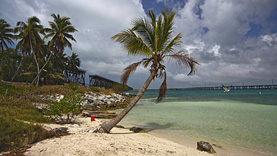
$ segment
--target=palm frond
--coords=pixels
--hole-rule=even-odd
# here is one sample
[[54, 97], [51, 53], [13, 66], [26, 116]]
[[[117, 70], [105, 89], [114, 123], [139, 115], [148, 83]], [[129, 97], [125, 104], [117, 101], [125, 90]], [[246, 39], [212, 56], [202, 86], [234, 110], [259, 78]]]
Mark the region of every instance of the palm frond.
[[172, 60], [174, 60], [174, 63], [178, 66], [183, 67], [181, 68], [185, 67], [189, 67], [190, 69], [190, 71], [188, 75], [191, 75], [195, 73], [196, 65], [196, 64], [200, 64], [192, 58], [188, 56], [189, 55], [183, 53], [183, 51], [179, 51], [179, 52], [172, 55], [168, 55], [164, 56], [167, 57]]
[[111, 38], [117, 42], [122, 43], [124, 47], [128, 52], [128, 54], [133, 55], [151, 56], [152, 55], [152, 51], [150, 49], [139, 36], [138, 37], [132, 29], [129, 29], [125, 30], [121, 33], [115, 35]]
[[129, 77], [131, 73], [135, 71], [138, 66], [143, 62], [143, 60], [132, 64], [125, 68], [123, 74], [121, 76], [121, 81], [124, 87], [126, 85]]
[[143, 40], [151, 49], [152, 51], [154, 48], [154, 30], [151, 24], [150, 25], [150, 21], [146, 18], [138, 18], [134, 20], [133, 21], [134, 28], [133, 26], [132, 30], [135, 31]]
[[148, 59], [145, 58], [143, 62], [144, 68], [147, 68], [150, 62], [153, 61], [154, 58], [152, 57]]
[[162, 29], [160, 41], [160, 47], [159, 51], [162, 51], [169, 42], [169, 40], [171, 37], [171, 35], [173, 31], [174, 18], [176, 14], [176, 12], [170, 12], [166, 10], [167, 11], [162, 11], [163, 18], [164, 20], [162, 24]]
[[162, 56], [163, 55], [167, 53], [170, 53], [174, 51], [173, 47], [175, 46], [179, 46], [182, 42], [181, 40], [182, 36], [181, 38], [181, 33], [180, 33], [174, 37], [167, 45], [162, 52]]
[[72, 40], [76, 42], [75, 38], [69, 33], [72, 33], [79, 30], [74, 28], [69, 20], [71, 18], [66, 17], [62, 17], [58, 14], [51, 14], [54, 20], [53, 21], [49, 21], [50, 29], [46, 29], [45, 32], [49, 33], [45, 36], [45, 38], [52, 37], [49, 44], [49, 48], [54, 48], [51, 46], [55, 46], [55, 48], [57, 48], [60, 53], [63, 53], [64, 49], [68, 46], [71, 50], [72, 49], [72, 45], [69, 41], [68, 39]]
[[164, 97], [165, 97], [167, 88], [166, 76], [166, 72], [164, 71], [162, 75], [163, 75], [164, 79], [164, 80], [159, 89], [159, 95], [156, 101], [157, 103], [161, 102]]
[[1, 19], [0, 20], [0, 41], [1, 51], [5, 48], [3, 48], [4, 46], [7, 50], [9, 48], [7, 44], [8, 42], [10, 45], [14, 44], [13, 40], [12, 40], [14, 37], [15, 36], [11, 33], [13, 33], [13, 29], [9, 28], [10, 26], [5, 20]]

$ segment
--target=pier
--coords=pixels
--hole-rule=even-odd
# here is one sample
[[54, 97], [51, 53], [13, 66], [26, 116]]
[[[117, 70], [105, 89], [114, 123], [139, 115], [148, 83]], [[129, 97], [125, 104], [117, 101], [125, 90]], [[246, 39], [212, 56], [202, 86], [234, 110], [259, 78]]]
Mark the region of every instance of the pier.
[[86, 71], [81, 69], [78, 69], [78, 70], [74, 72], [67, 70], [65, 72], [65, 78], [64, 78], [66, 83], [75, 82], [77, 82], [83, 85], [85, 85], [85, 75]]
[[[119, 83], [106, 78], [102, 77], [98, 75], [89, 75], [89, 86], [99, 87], [108, 89], [112, 88], [116, 85], [118, 85], [122, 86], [123, 85]], [[126, 90], [132, 90], [134, 89], [130, 87], [126, 85], [126, 87], [125, 85]]]
[[[247, 86], [225, 86], [231, 89], [235, 89], [233, 90], [240, 89], [277, 89], [277, 85], [251, 85]], [[190, 90], [217, 90], [221, 89], [220, 90], [224, 88], [221, 86], [215, 86], [213, 87], [195, 87], [187, 88], [183, 88], [181, 89]], [[178, 90], [177, 88], [176, 90]]]

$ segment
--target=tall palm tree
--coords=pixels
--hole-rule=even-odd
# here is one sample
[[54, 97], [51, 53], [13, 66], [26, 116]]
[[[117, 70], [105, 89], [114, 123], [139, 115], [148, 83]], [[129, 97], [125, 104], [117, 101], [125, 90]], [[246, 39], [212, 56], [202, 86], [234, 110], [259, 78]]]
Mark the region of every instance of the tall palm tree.
[[[70, 34], [78, 30], [74, 28], [69, 20], [71, 18], [65, 17], [60, 17], [60, 15], [58, 13], [57, 15], [53, 14], [51, 15], [54, 19], [54, 21], [49, 21], [49, 24], [51, 28], [46, 28], [44, 29], [46, 33], [49, 33], [43, 38], [45, 39], [49, 37], [52, 37], [48, 44], [49, 46], [49, 51], [51, 52], [46, 62], [39, 71], [38, 74], [34, 80], [38, 77], [40, 73], [48, 63], [51, 58], [53, 54], [54, 53], [58, 54], [57, 53], [61, 54], [63, 53], [65, 48], [68, 47], [71, 49], [72, 49], [72, 45], [69, 41], [68, 39], [70, 39], [76, 42], [75, 38]], [[34, 82], [33, 80], [32, 84]]]
[[78, 69], [80, 66], [80, 59], [79, 59], [77, 54], [73, 52], [71, 56], [68, 56], [67, 63], [66, 72], [65, 70], [67, 78], [69, 78], [69, 74], [72, 74], [72, 80], [69, 81], [75, 81], [73, 80], [77, 81]]
[[45, 38], [52, 37], [51, 41], [50, 39], [49, 47], [52, 48], [54, 48], [53, 47], [57, 49], [59, 53], [63, 53], [64, 49], [68, 46], [71, 50], [72, 49], [72, 45], [69, 41], [68, 39], [72, 40], [76, 42], [75, 38], [70, 34], [77, 31], [78, 30], [74, 28], [69, 20], [71, 18], [67, 17], [60, 17], [60, 15], [59, 14], [55, 15], [55, 14], [50, 15], [54, 18], [54, 22], [50, 21], [49, 20], [49, 24], [51, 28], [47, 28], [44, 30], [48, 33], [45, 37]]
[[162, 11], [162, 15], [157, 18], [155, 13], [151, 10], [147, 12], [151, 19], [145, 18], [138, 18], [133, 21], [133, 28], [125, 30], [111, 38], [115, 41], [121, 43], [128, 52], [128, 54], [136, 56], [138, 55], [146, 57], [140, 61], [132, 64], [125, 68], [121, 78], [122, 83], [125, 85], [131, 73], [135, 71], [138, 66], [142, 64], [145, 68], [150, 66], [150, 75], [138, 93], [135, 97], [125, 109], [116, 117], [112, 120], [108, 122], [101, 124], [101, 127], [94, 132], [102, 132], [109, 133], [112, 128], [119, 122], [123, 119], [126, 114], [133, 108], [142, 96], [148, 87], [152, 80], [153, 80], [157, 77], [164, 78], [164, 79], [159, 90], [159, 95], [157, 99], [157, 103], [161, 101], [165, 95], [167, 89], [166, 76], [166, 68], [163, 64], [166, 58], [173, 60], [178, 65], [182, 67], [189, 67], [190, 71], [188, 75], [194, 74], [197, 62], [186, 54], [184, 54], [182, 50], [176, 52], [175, 46], [179, 46], [181, 43], [181, 33], [172, 38], [174, 19], [176, 12]]
[[13, 37], [14, 37], [12, 33], [13, 33], [13, 29], [9, 28], [10, 26], [4, 19], [0, 19], [0, 52], [4, 50], [4, 46], [7, 50], [8, 49], [8, 45], [7, 43], [11, 44], [11, 45], [15, 43], [12, 41]]
[[[13, 31], [14, 33], [14, 30], [10, 28], [9, 29], [10, 25], [3, 19], [0, 19], [0, 52], [4, 51], [4, 47], [5, 47], [7, 51], [8, 49], [8, 44], [13, 45], [14, 43], [12, 39], [14, 38]], [[22, 57], [19, 65], [17, 69], [19, 69], [22, 63], [23, 59], [23, 57]], [[12, 77], [12, 82], [14, 78], [18, 70], [15, 73], [13, 79]]]
[[63, 73], [66, 69], [67, 64], [68, 62], [68, 58], [65, 53], [59, 54], [61, 53], [56, 53], [58, 54], [53, 55], [53, 59], [51, 61], [53, 65], [54, 71], [56, 73]]
[[[22, 21], [17, 22], [14, 32], [17, 33], [19, 32], [19, 34], [15, 36], [17, 40], [20, 39], [16, 47], [21, 49], [22, 52], [31, 52], [35, 61], [37, 69], [38, 74], [40, 69], [37, 59], [35, 50], [37, 52], [41, 44], [43, 44], [43, 41], [40, 35], [40, 34], [44, 35], [43, 28], [44, 27], [40, 24], [40, 20], [35, 16], [33, 16], [28, 18], [27, 23], [26, 23]], [[38, 76], [36, 85], [38, 86], [39, 82], [39, 76]]]
[[77, 72], [79, 67], [80, 67], [80, 59], [79, 59], [77, 54], [73, 52], [71, 56], [68, 56], [68, 60], [67, 65], [68, 70], [74, 73], [75, 73]]

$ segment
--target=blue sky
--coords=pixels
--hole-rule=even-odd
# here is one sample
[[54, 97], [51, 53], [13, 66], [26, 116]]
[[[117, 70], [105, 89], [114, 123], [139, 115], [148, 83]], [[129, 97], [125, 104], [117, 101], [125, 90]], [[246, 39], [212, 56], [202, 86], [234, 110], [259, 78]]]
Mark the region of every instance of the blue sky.
[[[197, 68], [196, 74], [192, 76], [186, 76], [188, 69], [180, 69], [169, 63], [167, 64], [168, 88], [179, 88], [203, 86], [237, 85], [260, 84], [271, 84], [273, 79], [277, 82], [277, 0], [245, 0], [241, 1], [225, 0], [110, 0], [58, 0], [0, 0], [0, 17], [6, 20], [10, 25], [15, 26], [17, 21], [26, 21], [29, 16], [37, 16], [45, 27], [49, 27], [48, 22], [52, 20], [51, 14], [54, 13], [69, 17], [72, 23], [78, 30], [74, 35], [78, 43], [73, 43], [73, 50], [66, 49], [66, 53], [70, 56], [73, 51], [77, 53], [81, 60], [81, 67], [87, 71], [87, 75], [92, 74], [96, 74], [106, 77], [115, 81], [119, 81], [122, 70], [130, 64], [139, 60], [142, 58], [128, 56], [126, 52], [119, 44], [112, 41], [111, 37], [125, 29], [130, 28], [132, 19], [139, 17], [147, 17], [147, 10], [152, 9], [159, 15], [162, 9], [174, 10], [177, 14], [175, 20], [174, 30], [175, 34], [182, 33], [182, 37], [183, 44], [179, 48], [184, 50], [192, 57], [197, 60], [200, 64]], [[129, 79], [128, 85], [138, 89], [144, 82], [149, 74], [148, 69], [141, 68], [137, 69], [136, 73]], [[151, 84], [150, 88], [158, 88], [162, 81], [158, 79]]]

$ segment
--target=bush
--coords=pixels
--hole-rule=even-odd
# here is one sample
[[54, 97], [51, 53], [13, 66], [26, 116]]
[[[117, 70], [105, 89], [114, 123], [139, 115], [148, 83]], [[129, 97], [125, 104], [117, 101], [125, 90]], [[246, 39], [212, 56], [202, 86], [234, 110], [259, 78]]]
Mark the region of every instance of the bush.
[[90, 86], [91, 91], [94, 92], [100, 92], [99, 88], [98, 87]]
[[10, 94], [11, 96], [15, 91], [15, 87], [10, 85], [8, 85], [0, 81], [0, 92], [1, 94], [6, 96]]
[[52, 101], [53, 104], [52, 104], [47, 108], [44, 109], [43, 112], [45, 115], [48, 115], [56, 121], [56, 122], [61, 123], [72, 123], [74, 118], [81, 113], [81, 111], [83, 108], [81, 104], [82, 99], [80, 95], [75, 91], [71, 91], [70, 94], [63, 96], [65, 97], [58, 102], [56, 102]]
[[0, 152], [19, 148], [19, 147], [28, 145], [44, 139], [49, 137], [50, 133], [46, 130], [41, 127], [42, 126], [24, 123], [15, 119], [11, 117], [0, 115]]
[[18, 76], [17, 76], [15, 81], [22, 82], [31, 83], [35, 77], [36, 75], [36, 73], [30, 72], [25, 72], [27, 73], [23, 73]]
[[107, 94], [105, 95], [109, 95], [113, 93], [114, 93], [112, 89], [99, 88], [100, 93]]
[[112, 89], [113, 89], [114, 92], [119, 93], [124, 92], [124, 90], [128, 88], [127, 86], [123, 87], [123, 85], [119, 84], [115, 84]]
[[78, 86], [81, 85], [77, 82], [70, 82], [69, 84], [69, 88], [73, 90], [74, 91], [78, 90]]
[[65, 82], [63, 77], [65, 76], [61, 75], [58, 74], [56, 75], [53, 74], [49, 74], [45, 76], [45, 80], [43, 80], [42, 84], [51, 85], [63, 85]]

